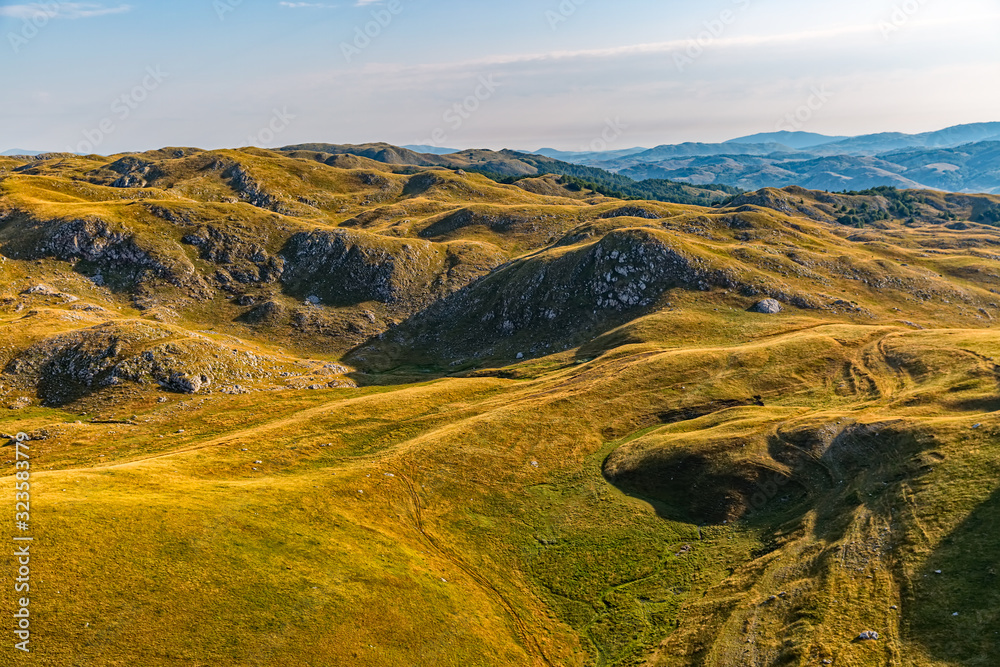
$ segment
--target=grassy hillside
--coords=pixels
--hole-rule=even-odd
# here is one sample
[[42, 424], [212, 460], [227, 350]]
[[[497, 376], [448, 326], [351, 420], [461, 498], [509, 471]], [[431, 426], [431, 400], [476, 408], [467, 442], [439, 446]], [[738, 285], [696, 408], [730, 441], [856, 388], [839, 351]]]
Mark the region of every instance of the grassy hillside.
[[560, 181], [570, 192], [586, 190], [616, 198], [647, 199], [675, 203], [709, 206], [724, 202], [741, 192], [739, 188], [715, 184], [693, 184], [662, 179], [637, 180], [598, 168], [569, 163], [545, 156], [508, 150], [496, 151], [472, 149], [444, 155], [424, 154], [386, 144], [342, 145], [320, 144], [302, 144], [279, 149], [293, 155], [302, 155], [304, 151], [311, 151], [316, 159], [330, 162], [332, 156], [348, 156], [374, 160], [391, 165], [439, 166], [482, 174], [496, 181], [515, 184], [531, 177], [553, 175], [561, 177]]
[[[880, 190], [836, 195], [793, 188], [746, 193], [724, 207], [613, 199], [548, 174], [505, 185], [462, 166], [421, 165], [407, 154], [334, 155], [320, 145], [288, 151], [171, 149], [131, 155], [0, 160], [0, 444], [23, 431], [31, 448], [32, 654], [3, 660], [37, 665], [470, 665], [703, 667], [817, 665], [934, 667], [993, 665], [1000, 654], [997, 617], [1000, 335], [1000, 231], [989, 216], [1000, 198]], [[5, 443], [3, 486], [14, 493], [14, 445]], [[0, 595], [3, 613], [13, 613], [16, 595], [8, 585]]]

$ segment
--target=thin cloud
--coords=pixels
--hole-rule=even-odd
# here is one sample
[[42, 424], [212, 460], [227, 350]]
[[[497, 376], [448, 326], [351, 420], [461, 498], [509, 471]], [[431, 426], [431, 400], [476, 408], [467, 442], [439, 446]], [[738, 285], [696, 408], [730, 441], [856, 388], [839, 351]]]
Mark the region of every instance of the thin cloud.
[[[372, 63], [365, 67], [370, 71], [438, 72], [456, 70], [466, 71], [492, 67], [578, 60], [597, 60], [678, 53], [682, 53], [696, 42], [695, 38], [636, 44], [608, 48], [543, 52], [537, 53], [496, 55], [456, 62], [403, 65], [384, 63]], [[705, 50], [741, 47], [761, 47], [802, 42], [813, 42], [833, 39], [852, 34], [870, 34], [876, 29], [871, 24], [813, 31], [761, 36], [757, 35], [713, 39]]]
[[52, 2], [50, 3], [35, 3], [11, 5], [0, 7], [0, 16], [29, 20], [42, 16], [52, 19], [74, 19], [89, 18], [124, 13], [130, 11], [132, 7], [126, 4], [110, 7], [94, 3], [80, 3]]
[[[682, 53], [696, 43], [696, 36], [690, 38], [659, 42], [645, 43], [606, 48], [521, 54], [498, 55], [458, 62], [417, 64], [403, 66], [384, 64], [373, 64], [366, 66], [368, 70], [417, 71], [435, 71], [476, 69], [486, 67], [588, 59], [596, 60], [621, 58], [625, 57]], [[713, 39], [704, 46], [705, 50], [733, 48], [757, 48], [795, 44], [804, 42], [815, 43], [834, 40], [851, 35], [879, 35], [877, 24], [866, 24], [845, 26], [823, 30], [815, 30], [769, 35], [751, 35], [727, 38], [723, 37]], [[921, 23], [923, 28], [999, 18], [996, 14], [974, 17], [959, 17], [953, 19]]]
[[322, 3], [294, 2], [278, 2], [279, 6], [287, 8], [298, 9], [298, 8], [329, 9], [335, 8], [335, 5], [331, 5]]
[[[687, 39], [629, 45], [609, 48], [497, 56], [468, 62], [468, 64], [485, 65], [501, 65], [556, 60], [583, 59], [597, 59], [669, 53], [685, 50], [697, 41], [693, 38]], [[822, 30], [762, 36], [758, 35], [712, 39], [704, 49], [735, 47], [757, 47], [808, 41], [817, 41], [855, 34], [871, 33], [874, 28], [870, 25], [863, 25]]]

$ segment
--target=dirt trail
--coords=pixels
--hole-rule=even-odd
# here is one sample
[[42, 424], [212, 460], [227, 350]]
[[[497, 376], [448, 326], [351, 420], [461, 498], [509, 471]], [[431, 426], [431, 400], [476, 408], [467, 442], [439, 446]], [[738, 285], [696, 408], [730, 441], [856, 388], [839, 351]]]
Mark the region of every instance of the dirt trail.
[[152, 461], [201, 450], [235, 441], [247, 439], [259, 434], [284, 428], [328, 411], [333, 405], [343, 405], [348, 402], [340, 399], [298, 412], [288, 417], [232, 432], [203, 441], [197, 444], [125, 461], [106, 466], [71, 468], [65, 468], [58, 471], [66, 473], [99, 470], [105, 470], [128, 467], [138, 465]]
[[422, 517], [422, 501], [411, 480], [405, 475], [399, 475], [406, 486], [411, 501], [415, 528], [434, 551], [469, 576], [486, 593], [497, 600], [506, 612], [523, 645], [537, 660], [550, 667], [554, 667], [553, 663], [549, 660], [526, 624], [521, 618], [508, 598], [486, 578], [477, 572], [457, 555], [447, 548], [425, 530]]

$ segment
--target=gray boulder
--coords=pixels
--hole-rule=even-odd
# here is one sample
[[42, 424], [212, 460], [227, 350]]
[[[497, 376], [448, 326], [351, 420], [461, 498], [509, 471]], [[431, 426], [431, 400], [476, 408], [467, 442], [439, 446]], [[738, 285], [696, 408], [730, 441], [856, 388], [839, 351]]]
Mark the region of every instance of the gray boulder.
[[22, 294], [48, 296], [56, 296], [60, 294], [59, 291], [45, 284], [39, 284], [22, 291]]
[[168, 389], [181, 393], [191, 394], [198, 393], [203, 385], [203, 381], [201, 377], [188, 375], [183, 373], [174, 373], [170, 378], [167, 384]]
[[769, 298], [760, 301], [753, 305], [749, 310], [749, 312], [768, 314], [776, 314], [782, 311], [782, 306], [777, 300]]

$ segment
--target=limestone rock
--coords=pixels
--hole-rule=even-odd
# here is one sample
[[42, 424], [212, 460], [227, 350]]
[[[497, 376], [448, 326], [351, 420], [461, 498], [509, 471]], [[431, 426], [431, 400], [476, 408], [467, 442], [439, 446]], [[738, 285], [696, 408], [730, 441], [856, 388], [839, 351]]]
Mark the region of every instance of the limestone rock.
[[750, 308], [749, 312], [768, 314], [776, 314], [782, 311], [782, 306], [777, 300], [769, 298], [759, 301]]

